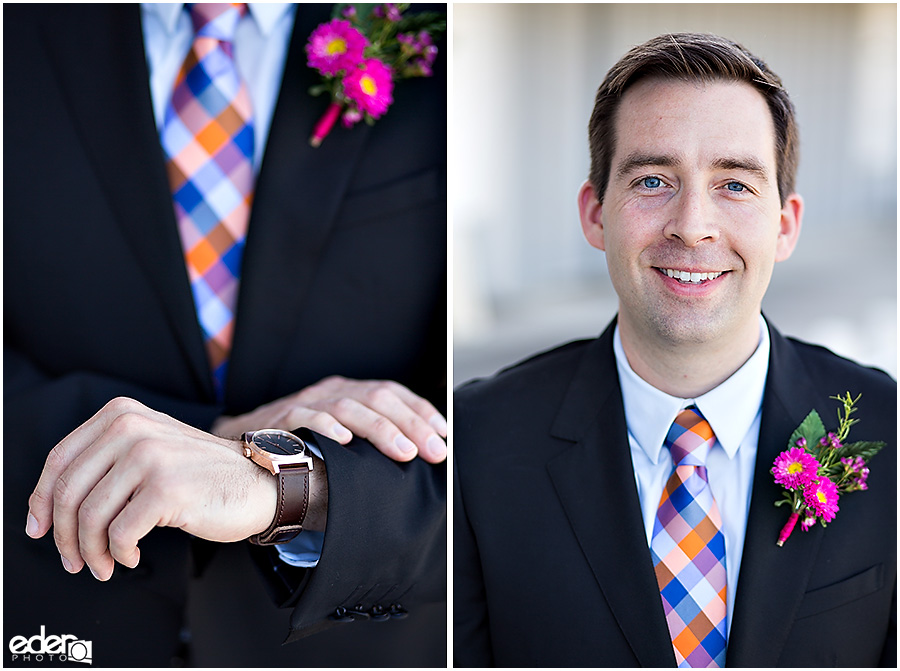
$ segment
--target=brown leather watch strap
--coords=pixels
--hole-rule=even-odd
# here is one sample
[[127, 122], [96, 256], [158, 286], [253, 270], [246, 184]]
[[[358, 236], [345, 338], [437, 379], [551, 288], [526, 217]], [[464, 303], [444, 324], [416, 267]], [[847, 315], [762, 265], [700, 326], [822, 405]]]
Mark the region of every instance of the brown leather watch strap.
[[309, 468], [304, 464], [282, 466], [277, 476], [278, 486], [278, 495], [276, 511], [272, 524], [263, 532], [250, 537], [250, 542], [259, 545], [273, 545], [290, 541], [300, 533], [308, 510], [309, 500]]

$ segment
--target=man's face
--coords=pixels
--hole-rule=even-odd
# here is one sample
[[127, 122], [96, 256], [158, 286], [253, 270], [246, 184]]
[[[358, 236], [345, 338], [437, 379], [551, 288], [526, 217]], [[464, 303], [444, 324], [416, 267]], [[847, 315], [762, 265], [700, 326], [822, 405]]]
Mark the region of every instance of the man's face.
[[620, 300], [619, 323], [624, 332], [666, 348], [688, 343], [705, 344], [720, 339], [750, 339], [758, 330], [757, 319], [774, 264], [790, 256], [799, 234], [802, 200], [791, 194], [782, 208], [777, 188], [774, 125], [764, 97], [747, 83], [722, 81], [704, 83], [648, 78], [630, 87], [623, 97], [616, 118], [616, 141], [609, 181], [601, 206], [589, 184], [584, 185], [578, 199], [585, 233], [591, 244], [606, 251], [611, 280]]

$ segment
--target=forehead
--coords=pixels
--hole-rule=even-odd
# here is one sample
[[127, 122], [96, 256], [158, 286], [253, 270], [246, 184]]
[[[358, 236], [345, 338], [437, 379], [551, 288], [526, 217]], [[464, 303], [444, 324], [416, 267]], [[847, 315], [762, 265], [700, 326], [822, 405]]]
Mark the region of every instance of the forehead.
[[761, 93], [747, 83], [727, 80], [690, 81], [656, 78], [648, 78], [638, 82], [626, 90], [616, 114], [615, 123], [615, 152], [613, 158], [613, 173], [623, 157], [636, 154], [676, 156], [685, 161], [710, 164], [725, 157], [752, 156], [775, 174], [775, 135], [774, 124], [767, 102]]

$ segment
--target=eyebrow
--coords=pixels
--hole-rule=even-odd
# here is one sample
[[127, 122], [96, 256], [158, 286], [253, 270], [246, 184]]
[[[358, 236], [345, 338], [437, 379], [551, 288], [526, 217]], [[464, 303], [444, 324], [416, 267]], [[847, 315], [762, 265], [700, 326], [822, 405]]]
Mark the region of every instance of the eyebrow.
[[673, 155], [663, 154], [662, 155], [634, 152], [623, 159], [616, 171], [617, 178], [621, 178], [639, 168], [649, 166], [655, 166], [670, 167], [680, 165], [680, 159]]
[[[653, 154], [634, 152], [624, 158], [617, 168], [616, 173], [617, 178], [623, 177], [639, 168], [650, 166], [672, 167], [677, 166], [681, 163], [680, 157], [669, 154]], [[762, 162], [753, 157], [720, 157], [713, 161], [711, 167], [720, 170], [741, 170], [755, 175], [763, 181], [768, 182], [768, 172]]]
[[741, 157], [737, 158], [731, 157], [725, 157], [717, 159], [713, 162], [712, 167], [716, 169], [729, 170], [739, 170], [753, 174], [762, 180], [768, 183], [768, 172], [765, 167], [760, 161], [753, 157]]

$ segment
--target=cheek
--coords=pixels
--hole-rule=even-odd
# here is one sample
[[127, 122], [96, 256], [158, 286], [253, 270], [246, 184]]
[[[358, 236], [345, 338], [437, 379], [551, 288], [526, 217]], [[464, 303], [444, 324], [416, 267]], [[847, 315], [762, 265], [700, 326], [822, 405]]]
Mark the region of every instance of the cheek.
[[624, 203], [622, 208], [616, 214], [612, 226], [607, 227], [606, 233], [607, 243], [626, 254], [634, 254], [636, 250], [644, 249], [660, 239], [667, 220], [666, 210], [660, 202], [648, 202], [654, 199], [638, 199]]
[[720, 208], [723, 219], [723, 236], [733, 250], [743, 258], [748, 266], [755, 265], [770, 267], [774, 262], [778, 246], [778, 223], [780, 219], [780, 211], [774, 215], [763, 208], [741, 203], [730, 203]]
[[751, 235], [745, 234], [730, 238], [730, 245], [733, 251], [742, 259], [745, 272], [767, 283], [772, 273], [775, 261], [777, 241], [777, 236], [768, 232], [757, 235]]

